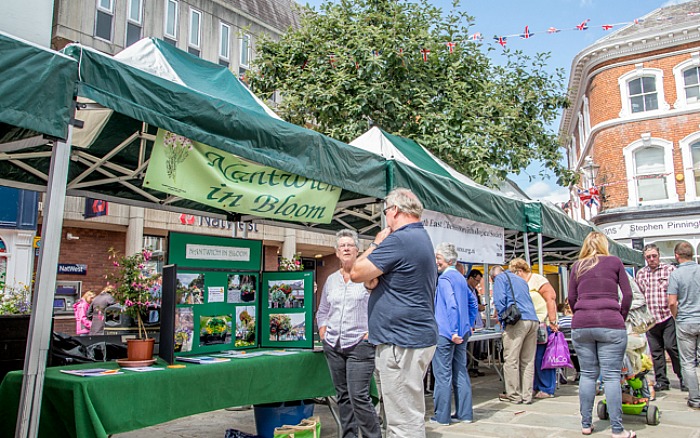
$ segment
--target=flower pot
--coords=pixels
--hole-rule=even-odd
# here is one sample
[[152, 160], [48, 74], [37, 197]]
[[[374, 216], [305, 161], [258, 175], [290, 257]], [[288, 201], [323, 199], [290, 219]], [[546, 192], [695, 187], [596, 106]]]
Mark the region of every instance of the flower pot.
[[153, 355], [154, 346], [155, 340], [154, 338], [148, 338], [144, 339], [127, 339], [127, 357], [129, 361], [141, 361], [148, 360], [152, 359]]

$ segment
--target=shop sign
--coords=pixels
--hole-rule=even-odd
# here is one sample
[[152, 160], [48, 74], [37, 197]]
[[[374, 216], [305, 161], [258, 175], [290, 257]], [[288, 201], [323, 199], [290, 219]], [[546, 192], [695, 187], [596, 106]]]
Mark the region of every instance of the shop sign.
[[58, 274], [84, 275], [88, 274], [87, 273], [87, 264], [58, 264]]
[[250, 232], [258, 232], [258, 224], [250, 222], [233, 222], [216, 218], [191, 215], [182, 213], [179, 217], [179, 220], [182, 225], [188, 225], [211, 228], [230, 229], [235, 229], [242, 231], [246, 229]]
[[432, 211], [424, 210], [422, 217], [423, 224], [431, 239], [434, 247], [443, 242], [448, 242], [455, 245], [459, 261], [474, 263], [504, 264], [504, 229], [502, 228]]
[[610, 239], [620, 239], [649, 237], [694, 235], [700, 233], [700, 218], [695, 218], [691, 217], [686, 219], [674, 220], [663, 219], [659, 220], [639, 221], [605, 225], [600, 227]]
[[288, 221], [316, 223], [331, 223], [341, 188], [248, 161], [225, 151], [197, 142], [159, 128], [149, 162], [144, 187], [191, 200], [226, 211]]

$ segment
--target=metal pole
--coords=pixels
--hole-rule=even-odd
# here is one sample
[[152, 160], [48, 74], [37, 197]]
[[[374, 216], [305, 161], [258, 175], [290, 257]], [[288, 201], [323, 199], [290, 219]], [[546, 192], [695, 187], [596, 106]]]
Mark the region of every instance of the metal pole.
[[567, 301], [568, 297], [568, 282], [569, 278], [568, 269], [566, 266], [560, 266], [559, 269], [559, 274], [562, 293], [562, 299]]
[[491, 320], [492, 310], [490, 304], [491, 299], [490, 298], [491, 294], [490, 293], [490, 286], [489, 265], [484, 263], [484, 287], [485, 309], [486, 316], [485, 321], [485, 328], [490, 330], [491, 326]]
[[537, 233], [538, 249], [538, 258], [539, 270], [539, 274], [542, 275], [544, 274], [544, 270], [543, 249], [543, 242], [542, 233]]
[[42, 234], [42, 244], [40, 250], [33, 300], [34, 306], [31, 314], [25, 361], [21, 396], [15, 433], [16, 438], [38, 437], [38, 431], [45, 371], [51, 332], [54, 295], [62, 231], [63, 217], [73, 128], [71, 124], [68, 129], [68, 137], [66, 142], [58, 140], [54, 143], [43, 215]]
[[531, 265], [530, 255], [529, 250], [529, 243], [528, 234], [529, 233], [525, 232], [523, 234], [524, 254], [526, 262], [530, 265]]

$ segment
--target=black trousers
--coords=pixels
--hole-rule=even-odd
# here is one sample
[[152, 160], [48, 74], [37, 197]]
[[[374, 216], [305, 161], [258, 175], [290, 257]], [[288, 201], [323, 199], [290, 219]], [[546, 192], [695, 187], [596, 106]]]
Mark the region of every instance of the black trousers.
[[646, 333], [653, 360], [656, 382], [659, 385], [670, 385], [667, 372], [665, 352], [667, 352], [671, 360], [672, 368], [674, 372], [682, 383], [683, 382], [679, 357], [677, 347], [675, 325], [675, 320], [671, 317], [661, 323], [658, 323]]

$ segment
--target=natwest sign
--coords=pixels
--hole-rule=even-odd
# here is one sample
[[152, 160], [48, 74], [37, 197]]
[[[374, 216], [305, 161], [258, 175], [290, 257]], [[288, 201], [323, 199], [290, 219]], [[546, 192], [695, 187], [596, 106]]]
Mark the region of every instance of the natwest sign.
[[180, 214], [179, 219], [182, 225], [188, 225], [211, 228], [229, 229], [236, 228], [241, 231], [245, 230], [247, 228], [248, 232], [258, 232], [258, 224], [245, 222], [233, 222], [211, 217], [206, 217], [184, 214]]
[[612, 239], [618, 239], [646, 237], [674, 236], [679, 235], [696, 234], [700, 233], [700, 217], [688, 217], [685, 219], [662, 219], [656, 220], [634, 221], [624, 223], [605, 225], [601, 227], [605, 234]]

